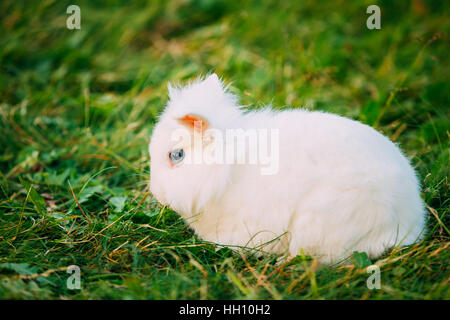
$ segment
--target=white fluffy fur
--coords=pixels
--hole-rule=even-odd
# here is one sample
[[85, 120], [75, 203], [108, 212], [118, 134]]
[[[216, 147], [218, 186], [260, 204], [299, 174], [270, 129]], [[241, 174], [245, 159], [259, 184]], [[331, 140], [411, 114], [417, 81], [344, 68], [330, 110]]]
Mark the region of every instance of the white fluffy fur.
[[[372, 128], [358, 122], [336, 115], [299, 109], [277, 112], [268, 109], [244, 114], [237, 105], [237, 99], [227, 91], [214, 73], [205, 79], [200, 79], [183, 88], [169, 87], [170, 100], [154, 130], [150, 144], [151, 166], [150, 190], [161, 203], [172, 206], [202, 239], [220, 244], [253, 247], [260, 247], [266, 251], [295, 256], [303, 251], [325, 263], [336, 262], [350, 255], [354, 251], [366, 251], [373, 259], [394, 246], [411, 244], [423, 238], [425, 221], [425, 210], [420, 195], [420, 187], [414, 171], [409, 162], [396, 145]], [[171, 167], [167, 154], [175, 147], [170, 138], [172, 131], [183, 126], [176, 120], [187, 114], [196, 114], [208, 119], [212, 128], [223, 130], [230, 128], [278, 128], [280, 136], [280, 168], [277, 175], [261, 175], [258, 165], [183, 165]], [[187, 153], [191, 146], [183, 146]]]

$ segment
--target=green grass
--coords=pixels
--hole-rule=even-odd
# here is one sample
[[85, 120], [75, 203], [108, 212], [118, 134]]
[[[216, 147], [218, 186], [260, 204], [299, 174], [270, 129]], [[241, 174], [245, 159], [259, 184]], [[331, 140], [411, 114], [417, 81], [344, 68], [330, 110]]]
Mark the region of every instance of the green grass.
[[[450, 5], [444, 1], [376, 1], [382, 10], [382, 30], [366, 29], [366, 9], [373, 1], [174, 1], [76, 1], [81, 8], [81, 30], [66, 29], [66, 8], [72, 1], [4, 1], [0, 2], [0, 202], [0, 299], [265, 299], [450, 299], [449, 280], [449, 118], [450, 108], [449, 57]], [[161, 206], [147, 194], [149, 159], [147, 148], [153, 126], [166, 101], [168, 81], [182, 81], [214, 70], [232, 83], [232, 90], [241, 95], [241, 103], [256, 108], [272, 102], [276, 108], [307, 108], [338, 113], [370, 124], [399, 144], [412, 161], [423, 184], [423, 197], [429, 208], [428, 226], [430, 231], [425, 240], [419, 244], [388, 253], [376, 262], [381, 267], [381, 290], [369, 290], [366, 286], [366, 263], [356, 260], [353, 265], [335, 268], [317, 268], [315, 261], [302, 256], [287, 264], [276, 264], [276, 257], [246, 258], [197, 238], [175, 212]], [[66, 267], [73, 264], [81, 266], [82, 290], [68, 290]]]

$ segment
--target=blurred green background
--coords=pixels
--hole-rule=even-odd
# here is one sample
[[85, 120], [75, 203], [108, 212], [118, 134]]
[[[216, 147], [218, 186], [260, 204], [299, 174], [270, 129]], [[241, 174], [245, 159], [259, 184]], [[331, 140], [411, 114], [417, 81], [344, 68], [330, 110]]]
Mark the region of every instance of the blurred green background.
[[[0, 8], [0, 299], [72, 298], [77, 299], [236, 299], [243, 298], [294, 299], [305, 298], [352, 299], [449, 299], [449, 205], [449, 80], [449, 1], [249, 1], [19, 1], [1, 0]], [[244, 105], [255, 108], [271, 103], [277, 108], [304, 108], [334, 112], [372, 125], [398, 143], [411, 160], [423, 184], [423, 195], [430, 213], [428, 220], [430, 232], [421, 244], [388, 253], [380, 259], [382, 286], [380, 290], [367, 290], [365, 267], [371, 263], [363, 254], [355, 254], [352, 265], [335, 268], [319, 268], [309, 257], [299, 257], [285, 265], [276, 265], [276, 257], [246, 258], [197, 239], [175, 212], [159, 205], [147, 192], [149, 161], [147, 147], [152, 128], [166, 101], [168, 81], [182, 81], [213, 71], [224, 77]], [[79, 265], [82, 271], [82, 290], [67, 289], [65, 267], [72, 264]], [[81, 30], [66, 29], [66, 9], [73, 3], [81, 8]], [[373, 3], [381, 7], [381, 30], [368, 30], [366, 8]]]

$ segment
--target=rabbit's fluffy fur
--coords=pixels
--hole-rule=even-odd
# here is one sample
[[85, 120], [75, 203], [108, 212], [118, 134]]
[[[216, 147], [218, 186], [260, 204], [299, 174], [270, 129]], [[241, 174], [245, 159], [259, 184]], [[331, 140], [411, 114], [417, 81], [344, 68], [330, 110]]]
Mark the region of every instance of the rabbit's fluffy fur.
[[[265, 251], [293, 256], [303, 253], [316, 257], [321, 263], [334, 263], [346, 258], [354, 251], [366, 252], [374, 259], [391, 247], [411, 244], [423, 238], [426, 213], [420, 195], [420, 186], [412, 165], [393, 142], [367, 125], [336, 115], [299, 109], [272, 112], [269, 107], [261, 111], [242, 112], [236, 97], [230, 93], [218, 77], [214, 74], [190, 83], [185, 87], [169, 87], [169, 102], [154, 129], [149, 149], [151, 158], [150, 190], [157, 200], [177, 211], [201, 238], [218, 244], [259, 248]], [[167, 156], [177, 143], [171, 140], [171, 133], [185, 125], [178, 120], [189, 114], [199, 115], [209, 123], [209, 127], [221, 130], [232, 128], [279, 128], [279, 172], [273, 175], [261, 175], [258, 165], [244, 164], [182, 164], [173, 166]], [[189, 154], [191, 146], [183, 145], [185, 152]]]

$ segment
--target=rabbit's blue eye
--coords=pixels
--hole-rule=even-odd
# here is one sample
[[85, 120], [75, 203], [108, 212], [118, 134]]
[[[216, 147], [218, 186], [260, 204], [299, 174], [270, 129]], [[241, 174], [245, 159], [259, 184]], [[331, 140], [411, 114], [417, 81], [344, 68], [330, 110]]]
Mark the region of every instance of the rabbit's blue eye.
[[180, 162], [184, 159], [184, 150], [182, 149], [175, 149], [169, 153], [169, 157], [172, 163], [176, 164]]

